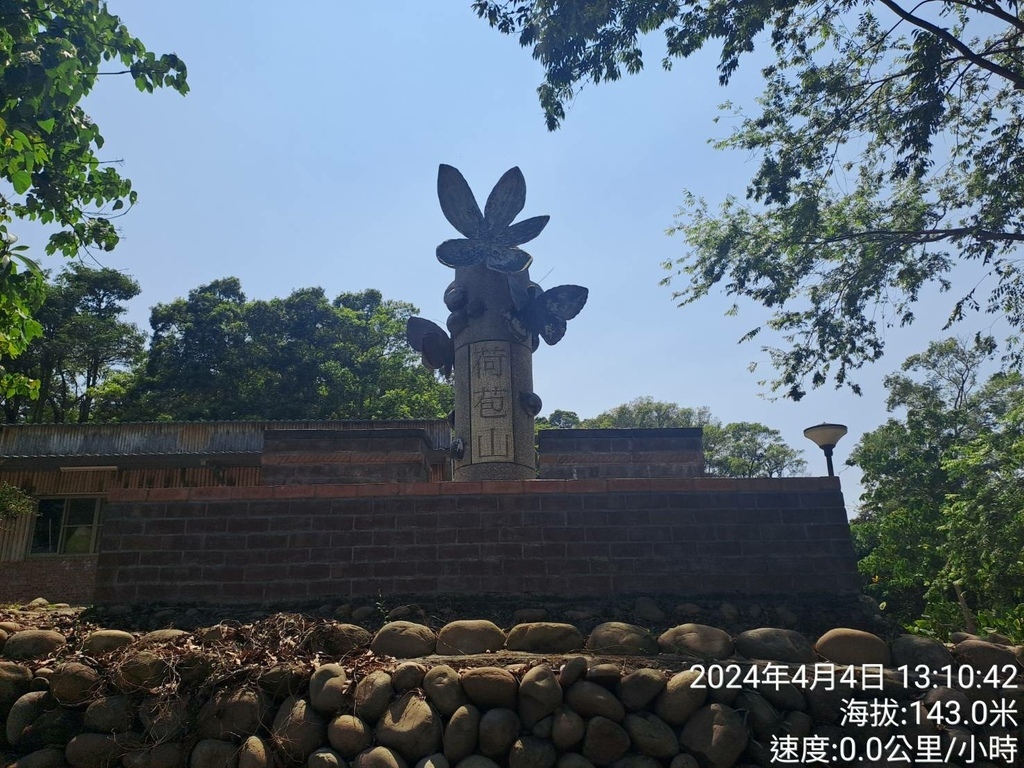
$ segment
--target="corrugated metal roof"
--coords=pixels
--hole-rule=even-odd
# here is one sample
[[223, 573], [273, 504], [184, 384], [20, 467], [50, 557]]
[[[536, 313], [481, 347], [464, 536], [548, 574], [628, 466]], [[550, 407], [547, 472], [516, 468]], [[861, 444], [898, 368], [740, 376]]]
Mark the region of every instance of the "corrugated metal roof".
[[264, 431], [270, 429], [358, 430], [400, 428], [424, 429], [433, 448], [446, 450], [450, 444], [450, 429], [446, 420], [385, 421], [264, 421], [242, 422], [163, 422], [141, 423], [13, 425], [0, 426], [0, 459], [78, 456], [102, 457], [243, 454], [260, 454], [263, 449]]

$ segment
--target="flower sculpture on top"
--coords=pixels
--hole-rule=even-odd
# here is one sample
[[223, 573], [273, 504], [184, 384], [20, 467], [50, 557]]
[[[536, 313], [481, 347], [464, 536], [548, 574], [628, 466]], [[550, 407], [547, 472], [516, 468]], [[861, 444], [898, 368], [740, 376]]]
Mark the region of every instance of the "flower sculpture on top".
[[534, 476], [533, 420], [541, 408], [541, 400], [532, 390], [532, 355], [542, 339], [552, 346], [563, 338], [567, 322], [581, 312], [589, 293], [582, 286], [562, 285], [545, 291], [528, 276], [533, 257], [518, 247], [536, 238], [549, 222], [549, 216], [537, 216], [513, 223], [526, 205], [526, 183], [520, 170], [514, 167], [502, 175], [481, 210], [464, 176], [452, 166], [440, 165], [437, 186], [442, 213], [463, 238], [447, 240], [435, 249], [439, 262], [455, 270], [455, 279], [445, 291], [444, 302], [450, 312], [445, 329], [426, 318], [413, 317], [407, 323], [407, 340], [421, 354], [424, 365], [454, 378], [456, 409], [449, 417], [454, 429], [455, 480], [526, 479]]
[[437, 247], [436, 255], [441, 263], [453, 268], [465, 267], [483, 263], [490, 269], [504, 273], [516, 273], [528, 268], [532, 262], [532, 256], [516, 247], [537, 237], [548, 223], [549, 215], [530, 218], [516, 224], [511, 223], [525, 206], [526, 191], [525, 180], [519, 168], [512, 168], [503, 175], [490, 193], [482, 213], [468, 184], [460, 172], [453, 167], [441, 164], [439, 168], [438, 181], [438, 195], [442, 211], [449, 223], [467, 239], [447, 240]]

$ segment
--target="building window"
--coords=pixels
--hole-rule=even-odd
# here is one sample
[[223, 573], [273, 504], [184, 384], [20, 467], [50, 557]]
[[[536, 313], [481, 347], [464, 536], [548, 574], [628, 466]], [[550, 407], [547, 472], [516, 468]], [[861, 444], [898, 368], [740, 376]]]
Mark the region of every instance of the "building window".
[[79, 497], [75, 498], [45, 498], [39, 500], [30, 550], [30, 555], [65, 554], [89, 554], [95, 552], [98, 535], [101, 499], [93, 497]]

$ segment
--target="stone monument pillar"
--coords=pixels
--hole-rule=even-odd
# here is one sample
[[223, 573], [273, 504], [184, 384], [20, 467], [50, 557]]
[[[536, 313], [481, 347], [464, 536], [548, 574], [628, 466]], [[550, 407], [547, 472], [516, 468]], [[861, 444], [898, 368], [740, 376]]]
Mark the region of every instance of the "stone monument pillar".
[[532, 256], [516, 247], [537, 237], [549, 221], [546, 215], [512, 223], [525, 205], [525, 180], [517, 167], [507, 171], [493, 188], [482, 213], [466, 181], [455, 167], [440, 165], [438, 179], [438, 196], [444, 216], [466, 238], [446, 241], [436, 248], [439, 262], [455, 269], [455, 279], [445, 292], [444, 301], [451, 313], [446, 323], [451, 336], [432, 321], [411, 317], [407, 329], [408, 342], [422, 354], [424, 364], [454, 378], [456, 408], [450, 417], [454, 430], [455, 481], [535, 478], [534, 419], [541, 408], [541, 400], [532, 390], [532, 356], [541, 338], [553, 345], [563, 337], [567, 321], [579, 313], [587, 300], [588, 290], [579, 286], [559, 286], [545, 291], [528, 277]]

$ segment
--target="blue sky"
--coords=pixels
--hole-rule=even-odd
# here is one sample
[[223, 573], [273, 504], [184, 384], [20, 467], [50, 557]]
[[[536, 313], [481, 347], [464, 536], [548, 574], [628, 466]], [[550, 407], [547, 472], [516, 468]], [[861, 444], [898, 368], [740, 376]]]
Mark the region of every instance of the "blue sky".
[[[109, 1], [109, 7], [156, 53], [175, 51], [187, 62], [192, 93], [140, 95], [127, 78], [105, 78], [86, 106], [106, 139], [104, 159], [121, 159], [141, 198], [120, 224], [123, 241], [102, 263], [131, 273], [143, 286], [130, 318], [147, 330], [149, 308], [217, 278], [237, 275], [250, 298], [282, 296], [297, 288], [319, 284], [331, 295], [370, 287], [419, 306], [422, 315], [444, 324], [442, 293], [453, 274], [433, 257], [438, 243], [458, 235], [443, 218], [436, 200], [436, 166], [442, 162], [459, 167], [482, 202], [503, 171], [518, 164], [529, 191], [523, 217], [548, 214], [552, 222], [526, 249], [535, 257], [531, 275], [546, 287], [573, 282], [590, 288], [590, 301], [557, 347], [542, 346], [534, 360], [535, 388], [546, 406], [590, 416], [643, 394], [689, 406], [707, 406], [723, 421], [758, 421], [780, 430], [790, 444], [806, 451], [811, 474], [824, 474], [824, 457], [801, 435], [804, 427], [827, 420], [846, 423], [851, 433], [835, 450], [838, 469], [861, 434], [885, 420], [883, 376], [938, 337], [955, 296], [927, 297], [912, 329], [892, 333], [884, 360], [859, 374], [863, 397], [829, 387], [811, 391], [802, 402], [769, 401], [757, 381], [772, 376], [765, 352], [736, 340], [765, 316], [757, 306], [742, 306], [738, 317], [723, 316], [731, 301], [716, 295], [684, 309], [675, 308], [660, 263], [683, 256], [685, 243], [665, 235], [687, 188], [715, 204], [728, 194], [742, 195], [757, 158], [713, 151], [707, 139], [724, 136], [729, 126], [713, 121], [725, 99], [748, 105], [759, 91], [756, 62], [744, 61], [730, 88], [718, 87], [713, 51], [661, 71], [659, 41], [653, 39], [645, 73], [614, 84], [583, 88], [560, 131], [548, 133], [535, 94], [542, 72], [526, 51], [476, 18], [467, 1], [348, 3], [314, 0], [293, 6], [262, 0], [147, 2]], [[842, 468], [847, 507], [853, 510], [859, 491], [856, 470]], [[17, 230], [30, 245], [42, 240]]]

